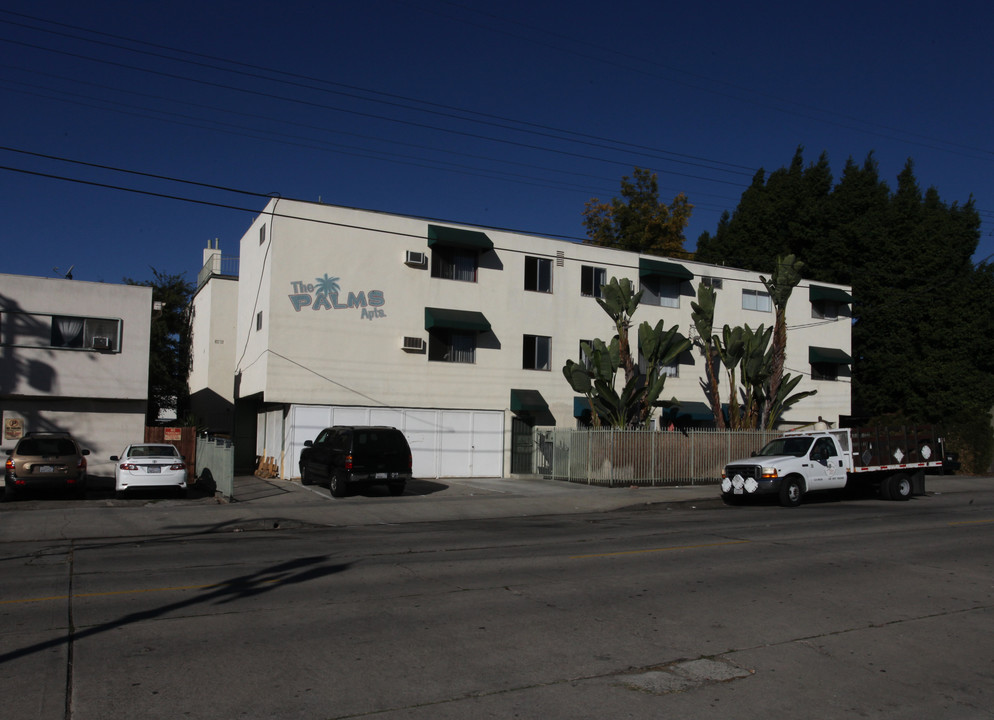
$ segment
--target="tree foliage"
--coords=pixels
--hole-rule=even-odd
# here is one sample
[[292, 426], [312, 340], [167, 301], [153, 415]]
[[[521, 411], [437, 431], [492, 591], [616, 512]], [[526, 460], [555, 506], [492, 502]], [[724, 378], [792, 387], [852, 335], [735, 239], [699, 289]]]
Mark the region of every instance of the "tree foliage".
[[189, 396], [188, 379], [191, 362], [191, 332], [189, 318], [189, 308], [194, 288], [181, 274], [164, 274], [152, 268], [153, 280], [136, 280], [125, 278], [126, 284], [152, 287], [153, 303], [161, 303], [161, 308], [153, 312], [151, 323], [149, 357], [149, 379], [146, 421], [149, 425], [156, 424], [162, 409], [175, 409], [178, 418], [186, 415], [189, 409]]
[[661, 256], [690, 257], [684, 248], [685, 232], [693, 207], [682, 193], [677, 195], [669, 206], [660, 202], [657, 175], [636, 167], [632, 176], [623, 177], [621, 183], [621, 197], [616, 197], [607, 203], [594, 198], [587, 202], [583, 213], [588, 243]]
[[813, 281], [846, 284], [852, 286], [852, 393], [854, 414], [868, 421], [886, 416], [903, 418], [909, 422], [951, 423], [968, 416], [989, 434], [990, 410], [994, 402], [994, 310], [991, 268], [984, 262], [975, 267], [972, 260], [980, 238], [980, 220], [971, 197], [965, 204], [943, 202], [935, 188], [921, 190], [910, 159], [897, 177], [893, 191], [881, 178], [872, 152], [861, 165], [849, 158], [838, 182], [834, 182], [824, 153], [816, 163], [805, 166], [800, 147], [789, 165], [768, 175], [760, 169], [733, 213], [723, 215], [713, 235], [706, 232], [699, 237], [695, 260], [764, 271], [778, 258], [793, 255], [803, 264], [800, 275]]

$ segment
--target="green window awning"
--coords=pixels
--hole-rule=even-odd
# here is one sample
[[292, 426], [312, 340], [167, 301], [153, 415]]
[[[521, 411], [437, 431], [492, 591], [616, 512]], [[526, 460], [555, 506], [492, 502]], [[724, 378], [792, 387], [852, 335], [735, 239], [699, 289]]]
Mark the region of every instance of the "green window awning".
[[521, 389], [510, 389], [510, 408], [512, 412], [544, 412], [549, 410], [549, 406], [539, 391], [535, 390]]
[[428, 224], [428, 246], [431, 247], [437, 244], [465, 248], [481, 250], [492, 250], [495, 246], [488, 236], [482, 232]]
[[838, 349], [817, 347], [811, 346], [809, 349], [809, 363], [814, 364], [824, 364], [847, 365], [852, 364], [852, 359], [848, 354], [843, 351]]
[[682, 265], [676, 263], [639, 258], [639, 277], [651, 276], [664, 277], [679, 280], [691, 280], [695, 275]]
[[831, 301], [849, 304], [853, 302], [851, 295], [842, 289], [811, 285], [809, 288], [809, 297], [810, 301]]
[[425, 329], [439, 328], [485, 332], [491, 330], [491, 324], [481, 312], [425, 307]]
[[573, 416], [576, 418], [580, 418], [591, 414], [591, 410], [590, 403], [586, 397], [574, 397], [573, 408]]
[[708, 421], [714, 418], [711, 406], [703, 402], [691, 401], [684, 402], [682, 400], [677, 406], [677, 416], [687, 416], [694, 421]]

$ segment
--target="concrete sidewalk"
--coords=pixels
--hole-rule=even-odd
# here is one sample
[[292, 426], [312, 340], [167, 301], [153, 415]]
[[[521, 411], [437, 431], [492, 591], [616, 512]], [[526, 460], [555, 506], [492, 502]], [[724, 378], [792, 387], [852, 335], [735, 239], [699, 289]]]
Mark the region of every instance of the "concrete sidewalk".
[[[332, 499], [326, 487], [244, 476], [235, 479], [235, 500], [221, 503], [209, 496], [184, 500], [164, 498], [116, 500], [111, 497], [82, 500], [40, 499], [0, 505], [0, 541], [56, 541], [110, 538], [139, 538], [161, 535], [187, 535], [313, 527], [337, 527], [607, 512], [646, 505], [680, 504], [684, 508], [721, 506], [720, 493], [717, 485], [657, 488], [639, 487], [606, 488], [539, 479], [451, 479], [411, 481], [403, 497], [391, 497], [384, 488], [371, 488], [346, 498]], [[977, 492], [994, 490], [994, 478], [930, 476], [925, 484], [929, 493]]]

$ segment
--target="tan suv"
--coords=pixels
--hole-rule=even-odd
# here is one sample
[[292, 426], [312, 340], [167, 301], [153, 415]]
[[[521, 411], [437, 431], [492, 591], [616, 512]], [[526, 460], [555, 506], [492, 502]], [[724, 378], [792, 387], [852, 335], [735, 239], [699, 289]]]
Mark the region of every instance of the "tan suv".
[[69, 433], [26, 433], [12, 450], [8, 450], [5, 468], [5, 488], [3, 500], [10, 501], [21, 491], [34, 488], [62, 488], [73, 492], [81, 498], [85, 491], [87, 468], [86, 456], [90, 454], [89, 449], [82, 449]]

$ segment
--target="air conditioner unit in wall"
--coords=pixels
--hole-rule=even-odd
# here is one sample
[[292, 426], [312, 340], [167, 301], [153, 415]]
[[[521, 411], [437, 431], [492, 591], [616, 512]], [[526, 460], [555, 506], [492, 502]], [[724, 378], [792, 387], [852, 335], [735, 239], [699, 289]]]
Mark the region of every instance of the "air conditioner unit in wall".
[[425, 342], [423, 338], [419, 337], [405, 336], [403, 339], [403, 350], [411, 352], [423, 352], [425, 349]]
[[92, 338], [91, 345], [91, 349], [102, 350], [106, 350], [110, 349], [111, 345], [110, 338], [96, 336]]
[[406, 255], [405, 264], [416, 266], [423, 266], [427, 264], [427, 256], [425, 252], [407, 250]]

